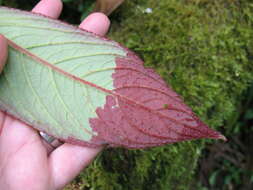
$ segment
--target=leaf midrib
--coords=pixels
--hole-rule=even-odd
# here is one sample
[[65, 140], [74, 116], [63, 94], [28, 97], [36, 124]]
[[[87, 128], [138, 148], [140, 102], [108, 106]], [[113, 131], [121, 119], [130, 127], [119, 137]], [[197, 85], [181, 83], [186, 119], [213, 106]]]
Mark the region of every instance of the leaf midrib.
[[[181, 125], [186, 125], [178, 121], [173, 118], [167, 116], [155, 110], [153, 110], [139, 102], [133, 100], [128, 98], [127, 97], [117, 93], [114, 91], [109, 90], [97, 85], [90, 82], [82, 79], [55, 66], [40, 58], [23, 48], [18, 45], [12, 41], [8, 39], [7, 38], [8, 43], [11, 47], [33, 59], [37, 63], [39, 63], [45, 66], [49, 67], [55, 71], [71, 79], [84, 85], [87, 85], [91, 87], [99, 90], [105, 93], [105, 94], [109, 94], [114, 96], [122, 98], [122, 99], [132, 103], [141, 107], [146, 110], [148, 110], [155, 113], [155, 114], [159, 115], [164, 118], [169, 119], [172, 121]], [[189, 126], [187, 127], [200, 132], [202, 131], [197, 128], [194, 128]]]

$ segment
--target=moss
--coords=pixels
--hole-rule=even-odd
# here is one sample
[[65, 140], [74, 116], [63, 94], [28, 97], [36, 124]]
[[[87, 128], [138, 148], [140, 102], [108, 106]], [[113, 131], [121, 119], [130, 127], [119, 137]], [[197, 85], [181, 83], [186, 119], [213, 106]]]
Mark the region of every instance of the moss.
[[[253, 61], [253, 3], [249, 0], [221, 0], [217, 1], [203, 0], [126, 0], [125, 4], [112, 16], [112, 27], [110, 33], [110, 37], [138, 53], [145, 61], [146, 66], [154, 68], [185, 100], [200, 117], [213, 128], [229, 132], [229, 121], [233, 119], [237, 113], [236, 108], [240, 102], [243, 93], [252, 82]], [[204, 142], [214, 142], [206, 140], [186, 142], [145, 150], [134, 150], [112, 149], [105, 150], [75, 181], [68, 189], [113, 190], [144, 190], [148, 189], [165, 190], [181, 190], [190, 189], [193, 179], [196, 164], [201, 153], [201, 149], [205, 146]], [[13, 0], [9, 4], [19, 7], [17, 1]]]
[[[185, 100], [202, 119], [212, 127], [221, 130], [227, 130], [226, 125], [236, 112], [237, 105], [240, 101], [242, 94], [252, 81], [253, 77], [252, 73], [253, 69], [252, 58], [253, 54], [252, 47], [253, 7], [251, 1], [243, 1], [223, 0], [217, 1], [195, 0], [162, 0], [158, 1], [148, 0], [132, 0], [126, 2], [112, 17], [112, 26], [110, 37], [137, 52], [145, 61], [146, 66], [154, 68]], [[198, 159], [201, 154], [201, 150], [204, 145], [203, 141], [185, 142], [152, 149], [139, 151], [117, 150], [106, 150], [96, 163], [85, 172], [82, 180], [89, 181], [92, 188], [101, 190], [128, 189], [140, 190], [149, 189], [173, 190], [190, 189], [195, 168]], [[91, 171], [95, 168], [99, 170], [94, 178]], [[152, 13], [147, 12], [152, 9]]]

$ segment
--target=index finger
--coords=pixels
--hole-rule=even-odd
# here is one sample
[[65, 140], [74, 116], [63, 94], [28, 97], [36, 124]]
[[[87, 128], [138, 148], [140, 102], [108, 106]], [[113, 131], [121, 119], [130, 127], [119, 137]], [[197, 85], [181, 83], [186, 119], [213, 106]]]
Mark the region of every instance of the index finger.
[[32, 10], [32, 12], [42, 14], [49, 17], [53, 18], [57, 18], [59, 17], [63, 7], [62, 1], [60, 0], [41, 0]]

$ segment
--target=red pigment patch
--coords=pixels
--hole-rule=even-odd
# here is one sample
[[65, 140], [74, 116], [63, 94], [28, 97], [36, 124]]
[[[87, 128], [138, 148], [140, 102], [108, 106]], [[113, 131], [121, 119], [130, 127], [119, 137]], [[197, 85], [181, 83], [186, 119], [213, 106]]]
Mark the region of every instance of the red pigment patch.
[[180, 97], [166, 85], [159, 75], [155, 73], [152, 69], [147, 69], [143, 67], [143, 62], [130, 51], [126, 57], [116, 57], [116, 64], [117, 66], [112, 76], [114, 80], [114, 93], [106, 97], [106, 103], [103, 108], [98, 108], [96, 111], [98, 118], [90, 119], [91, 128], [98, 133], [98, 137], [91, 139], [95, 142], [99, 138], [107, 142], [111, 146], [121, 146], [129, 148], [141, 148], [152, 147], [175, 142], [203, 138], [209, 138], [220, 139], [224, 138], [221, 134], [209, 128], [195, 116], [189, 107], [185, 105]]

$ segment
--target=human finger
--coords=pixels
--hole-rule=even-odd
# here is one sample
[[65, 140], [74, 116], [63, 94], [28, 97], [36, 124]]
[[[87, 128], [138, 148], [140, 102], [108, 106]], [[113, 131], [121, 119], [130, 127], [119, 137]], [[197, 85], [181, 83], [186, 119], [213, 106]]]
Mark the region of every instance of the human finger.
[[60, 0], [41, 0], [32, 10], [32, 12], [37, 13], [39, 13], [52, 18], [58, 18], [60, 16], [63, 6], [62, 1]]
[[106, 34], [109, 29], [110, 23], [110, 21], [107, 16], [102, 13], [91, 13], [87, 18], [83, 20], [79, 27], [86, 30], [97, 34], [102, 36]]
[[59, 189], [61, 189], [77, 176], [81, 171], [84, 168], [90, 164], [90, 163], [101, 150], [103, 148], [93, 148], [83, 147], [66, 143], [65, 143], [52, 152], [49, 157], [49, 167], [50, 167], [53, 180], [56, 187], [54, 188]]

